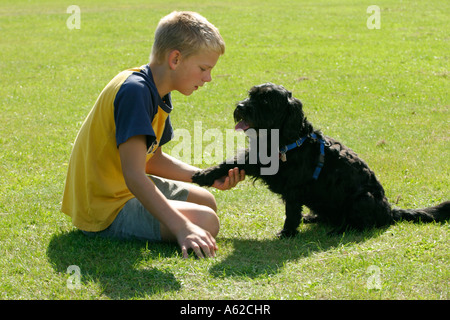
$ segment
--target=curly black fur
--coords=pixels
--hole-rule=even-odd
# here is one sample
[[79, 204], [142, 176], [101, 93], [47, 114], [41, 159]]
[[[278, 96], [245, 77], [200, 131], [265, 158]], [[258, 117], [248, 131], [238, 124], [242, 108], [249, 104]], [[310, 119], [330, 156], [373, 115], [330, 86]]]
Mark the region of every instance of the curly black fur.
[[[215, 180], [226, 175], [231, 168], [238, 167], [245, 170], [246, 174], [262, 180], [272, 192], [279, 194], [285, 202], [286, 218], [283, 229], [279, 232], [279, 236], [294, 236], [301, 221], [303, 204], [314, 213], [303, 217], [306, 222], [327, 222], [334, 227], [333, 232], [342, 233], [348, 228], [360, 230], [368, 228], [385, 226], [401, 219], [426, 222], [448, 220], [450, 216], [450, 200], [435, 207], [413, 210], [392, 209], [385, 196], [384, 189], [369, 166], [349, 148], [332, 138], [324, 136], [319, 130], [314, 130], [313, 126], [304, 115], [301, 102], [282, 86], [267, 83], [251, 88], [248, 98], [238, 104], [234, 112], [235, 122], [245, 121], [246, 126], [257, 130], [266, 128], [269, 136], [264, 138], [270, 140], [270, 129], [279, 129], [279, 147], [295, 142], [300, 137], [309, 137], [302, 145], [287, 152], [287, 161], [279, 161], [279, 171], [273, 175], [261, 175], [261, 163], [249, 164], [249, 149], [244, 151], [245, 163], [241, 164], [237, 161], [241, 156], [236, 155], [232, 161], [228, 160], [218, 165], [195, 173], [192, 178], [193, 182], [203, 186], [211, 186]], [[313, 179], [313, 172], [318, 163], [319, 153], [319, 141], [310, 137], [313, 133], [325, 141], [325, 159], [324, 166], [317, 180]]]

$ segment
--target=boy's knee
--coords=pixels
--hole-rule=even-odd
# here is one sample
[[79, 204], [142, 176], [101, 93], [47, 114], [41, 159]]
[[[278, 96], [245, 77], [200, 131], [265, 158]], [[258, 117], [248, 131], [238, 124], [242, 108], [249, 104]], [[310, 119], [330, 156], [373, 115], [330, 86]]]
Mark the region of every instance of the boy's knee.
[[214, 195], [207, 190], [203, 188], [197, 187], [195, 187], [190, 190], [187, 200], [189, 202], [190, 202], [206, 206], [210, 208], [215, 212], [217, 212], [217, 204]]
[[212, 208], [210, 208], [211, 210], [207, 216], [207, 223], [208, 227], [207, 229], [211, 234], [214, 238], [218, 235], [220, 228], [220, 222], [218, 217], [215, 211], [212, 210]]
[[206, 190], [205, 190], [207, 193], [205, 200], [205, 205], [212, 209], [214, 212], [215, 214], [217, 211], [217, 204], [215, 198], [213, 194]]

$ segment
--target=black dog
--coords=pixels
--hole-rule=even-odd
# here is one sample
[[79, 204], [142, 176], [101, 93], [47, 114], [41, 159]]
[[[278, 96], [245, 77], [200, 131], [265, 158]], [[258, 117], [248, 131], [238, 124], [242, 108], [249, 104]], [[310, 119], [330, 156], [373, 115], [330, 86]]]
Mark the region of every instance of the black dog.
[[[392, 209], [385, 196], [384, 189], [366, 163], [350, 149], [332, 138], [324, 136], [319, 130], [315, 130], [303, 114], [301, 102], [283, 87], [268, 83], [251, 88], [248, 98], [238, 104], [234, 112], [234, 118], [237, 123], [236, 128], [246, 130], [253, 128], [257, 134], [262, 128], [268, 134], [263, 137], [259, 135], [254, 136], [257, 140], [266, 139], [270, 141], [274, 133], [278, 134], [280, 148], [277, 152], [278, 170], [275, 174], [262, 175], [260, 170], [269, 166], [258, 159], [252, 163], [251, 158], [251, 150], [246, 149], [243, 155], [239, 155], [216, 166], [195, 173], [192, 178], [193, 182], [203, 186], [211, 186], [216, 179], [227, 175], [228, 170], [235, 167], [245, 170], [246, 174], [265, 182], [271, 191], [280, 194], [285, 203], [286, 217], [283, 229], [278, 234], [283, 237], [296, 235], [302, 216], [302, 206], [306, 205], [314, 213], [303, 217], [305, 222], [326, 222], [332, 225], [334, 233], [342, 233], [348, 228], [360, 230], [389, 225], [400, 219], [426, 222], [447, 220], [450, 216], [450, 200], [435, 207], [413, 210]], [[271, 146], [267, 144], [268, 153], [272, 152]], [[250, 146], [253, 139], [250, 135]]]

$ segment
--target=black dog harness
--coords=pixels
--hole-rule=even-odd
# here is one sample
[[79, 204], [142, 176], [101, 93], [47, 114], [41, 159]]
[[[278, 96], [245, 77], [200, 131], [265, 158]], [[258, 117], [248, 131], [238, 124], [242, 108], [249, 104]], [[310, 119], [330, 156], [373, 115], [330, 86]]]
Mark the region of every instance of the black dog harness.
[[285, 146], [280, 149], [280, 158], [284, 163], [287, 159], [286, 156], [286, 152], [302, 145], [304, 141], [310, 137], [314, 139], [317, 139], [320, 143], [320, 154], [318, 163], [313, 174], [313, 180], [317, 180], [320, 173], [324, 165], [324, 161], [325, 155], [324, 148], [325, 144], [324, 140], [319, 138], [315, 133], [313, 133], [309, 136], [303, 137], [299, 139], [293, 143]]

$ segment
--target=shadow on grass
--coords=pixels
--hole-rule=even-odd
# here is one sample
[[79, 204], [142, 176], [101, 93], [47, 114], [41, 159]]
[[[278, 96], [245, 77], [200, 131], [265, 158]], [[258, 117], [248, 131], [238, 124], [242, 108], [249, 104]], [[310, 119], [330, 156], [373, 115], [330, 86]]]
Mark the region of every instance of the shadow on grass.
[[331, 236], [327, 235], [328, 228], [318, 225], [310, 225], [299, 233], [296, 237], [287, 239], [281, 239], [275, 238], [263, 240], [241, 239], [222, 239], [223, 243], [234, 248], [233, 252], [222, 261], [210, 268], [209, 272], [216, 277], [246, 277], [255, 278], [265, 274], [269, 275], [278, 273], [284, 266], [286, 262], [305, 258], [316, 252], [324, 252], [343, 245], [362, 242], [375, 236], [380, 233], [380, 229], [374, 229], [361, 232], [354, 231], [341, 235]]
[[[182, 259], [178, 245], [162, 243], [148, 243], [141, 241], [122, 241], [100, 238], [88, 238], [78, 230], [54, 235], [48, 244], [47, 255], [49, 260], [56, 272], [67, 274], [68, 266], [75, 265], [79, 267], [82, 284], [99, 283], [102, 289], [100, 295], [104, 295], [112, 299], [121, 299], [138, 298], [164, 292], [178, 291], [183, 286], [170, 271], [156, 268], [140, 268], [139, 264], [148, 260], [166, 258], [177, 258]], [[326, 227], [313, 225], [304, 228], [294, 239], [279, 239], [275, 238], [258, 240], [233, 238], [219, 238], [219, 246], [233, 247], [233, 251], [221, 261], [213, 264], [209, 271], [213, 277], [246, 277], [255, 278], [280, 272], [286, 262], [293, 261], [307, 257], [316, 252], [323, 252], [342, 245], [361, 242], [379, 234], [379, 230], [369, 230], [363, 233], [353, 232], [337, 236], [328, 236]]]
[[178, 290], [182, 287], [171, 272], [155, 268], [139, 269], [138, 265], [142, 260], [163, 257], [173, 257], [178, 255], [176, 246], [168, 244], [157, 243], [147, 244], [142, 241], [121, 241], [99, 238], [88, 238], [79, 231], [73, 231], [54, 235], [49, 244], [47, 251], [48, 259], [56, 271], [65, 274], [69, 265], [75, 265], [79, 267], [81, 278], [81, 283], [95, 282], [100, 283], [102, 290], [101, 294], [114, 299], [124, 299], [154, 294], [159, 292], [174, 291]]

